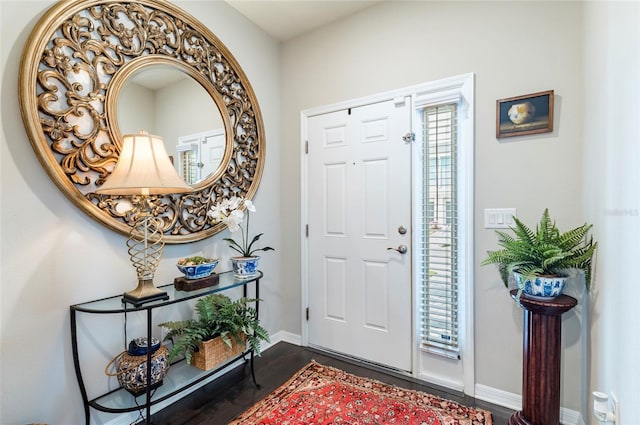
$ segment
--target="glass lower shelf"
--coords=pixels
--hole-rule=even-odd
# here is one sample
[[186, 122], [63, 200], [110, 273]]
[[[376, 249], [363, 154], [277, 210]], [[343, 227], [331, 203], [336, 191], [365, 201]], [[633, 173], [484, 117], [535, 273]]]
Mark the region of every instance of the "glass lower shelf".
[[[185, 389], [192, 386], [222, 370], [237, 361], [242, 361], [243, 356], [240, 355], [221, 364], [213, 369], [206, 371], [197, 368], [187, 364], [184, 360], [171, 365], [167, 374], [164, 378], [162, 385], [151, 391], [151, 406], [175, 395]], [[145, 408], [146, 402], [146, 392], [136, 397], [123, 388], [120, 388], [116, 390], [98, 397], [90, 401], [89, 404], [98, 410], [107, 412], [120, 413], [133, 411]], [[251, 352], [250, 350], [244, 353], [244, 358], [250, 360]]]

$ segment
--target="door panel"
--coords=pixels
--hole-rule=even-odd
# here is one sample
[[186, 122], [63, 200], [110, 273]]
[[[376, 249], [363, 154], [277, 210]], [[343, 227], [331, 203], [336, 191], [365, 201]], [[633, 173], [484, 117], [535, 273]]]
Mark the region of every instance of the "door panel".
[[326, 278], [324, 282], [326, 296], [324, 304], [325, 317], [332, 320], [345, 321], [347, 316], [346, 311], [347, 302], [346, 297], [346, 262], [344, 258], [335, 258], [327, 257], [325, 260], [325, 274]]
[[338, 164], [329, 164], [325, 166], [324, 173], [325, 171], [323, 188], [324, 186], [325, 210], [324, 215], [326, 220], [325, 225], [325, 234], [333, 236], [346, 236], [346, 214], [347, 208], [346, 201], [347, 183], [346, 176], [347, 172], [345, 162]]
[[364, 261], [364, 277], [365, 285], [363, 305], [365, 306], [365, 326], [382, 331], [389, 331], [389, 310], [387, 302], [389, 293], [389, 287], [388, 264], [381, 262]]
[[220, 133], [216, 132], [215, 134], [207, 135], [201, 145], [201, 153], [202, 168], [200, 178], [205, 179], [211, 174], [215, 172], [221, 163], [223, 158], [226, 145], [226, 137], [224, 132]]
[[[307, 122], [309, 147], [308, 161], [309, 261], [308, 297], [309, 301], [309, 344], [403, 370], [411, 371], [411, 256], [387, 249], [403, 245], [411, 247], [411, 146], [401, 138], [410, 129], [410, 110], [408, 102], [389, 101], [308, 118]], [[399, 234], [398, 226], [407, 227], [407, 234]]]
[[388, 159], [382, 160], [371, 160], [363, 161], [364, 207], [363, 213], [364, 225], [364, 229], [363, 237], [368, 238], [388, 238], [387, 232], [390, 227], [388, 209], [389, 202], [388, 191], [388, 182], [390, 178], [388, 167]]

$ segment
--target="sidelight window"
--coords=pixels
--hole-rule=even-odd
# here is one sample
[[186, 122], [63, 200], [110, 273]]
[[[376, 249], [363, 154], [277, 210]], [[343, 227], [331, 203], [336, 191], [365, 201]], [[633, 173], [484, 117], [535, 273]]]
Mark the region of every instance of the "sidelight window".
[[456, 102], [452, 102], [426, 106], [419, 110], [419, 117], [422, 124], [422, 153], [421, 200], [420, 223], [421, 235], [418, 248], [418, 270], [420, 281], [420, 300], [421, 344], [423, 348], [453, 357], [458, 356], [459, 346], [459, 322], [458, 307], [459, 303], [458, 278], [458, 228], [457, 139], [457, 126], [458, 106]]

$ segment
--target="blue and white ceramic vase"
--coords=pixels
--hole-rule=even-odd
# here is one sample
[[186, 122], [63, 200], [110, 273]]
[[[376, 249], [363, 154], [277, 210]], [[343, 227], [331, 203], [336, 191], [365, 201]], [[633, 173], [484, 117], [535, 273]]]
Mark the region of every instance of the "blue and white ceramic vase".
[[530, 297], [546, 299], [552, 299], [562, 294], [567, 281], [570, 278], [566, 276], [535, 276], [535, 279], [531, 280], [519, 273], [514, 271], [514, 277], [518, 285], [518, 288], [522, 288], [523, 292]]
[[258, 265], [260, 257], [258, 256], [253, 256], [249, 257], [232, 257], [231, 260], [235, 277], [241, 279], [253, 277], [258, 275]]

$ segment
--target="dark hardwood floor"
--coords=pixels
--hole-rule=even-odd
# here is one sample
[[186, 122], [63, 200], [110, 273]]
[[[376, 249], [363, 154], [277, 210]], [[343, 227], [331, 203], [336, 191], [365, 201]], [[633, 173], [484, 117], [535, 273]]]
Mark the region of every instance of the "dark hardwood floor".
[[455, 392], [449, 392], [438, 387], [424, 385], [411, 378], [389, 372], [368, 364], [330, 355], [326, 353], [303, 347], [281, 342], [256, 357], [254, 367], [256, 378], [260, 388], [253, 384], [249, 364], [241, 365], [220, 378], [195, 391], [177, 402], [153, 415], [152, 420], [155, 425], [221, 425], [226, 424], [281, 385], [312, 359], [320, 363], [339, 368], [355, 375], [367, 377], [401, 387], [427, 392], [469, 406], [481, 408], [492, 411], [494, 425], [506, 425], [513, 411], [486, 403]]

